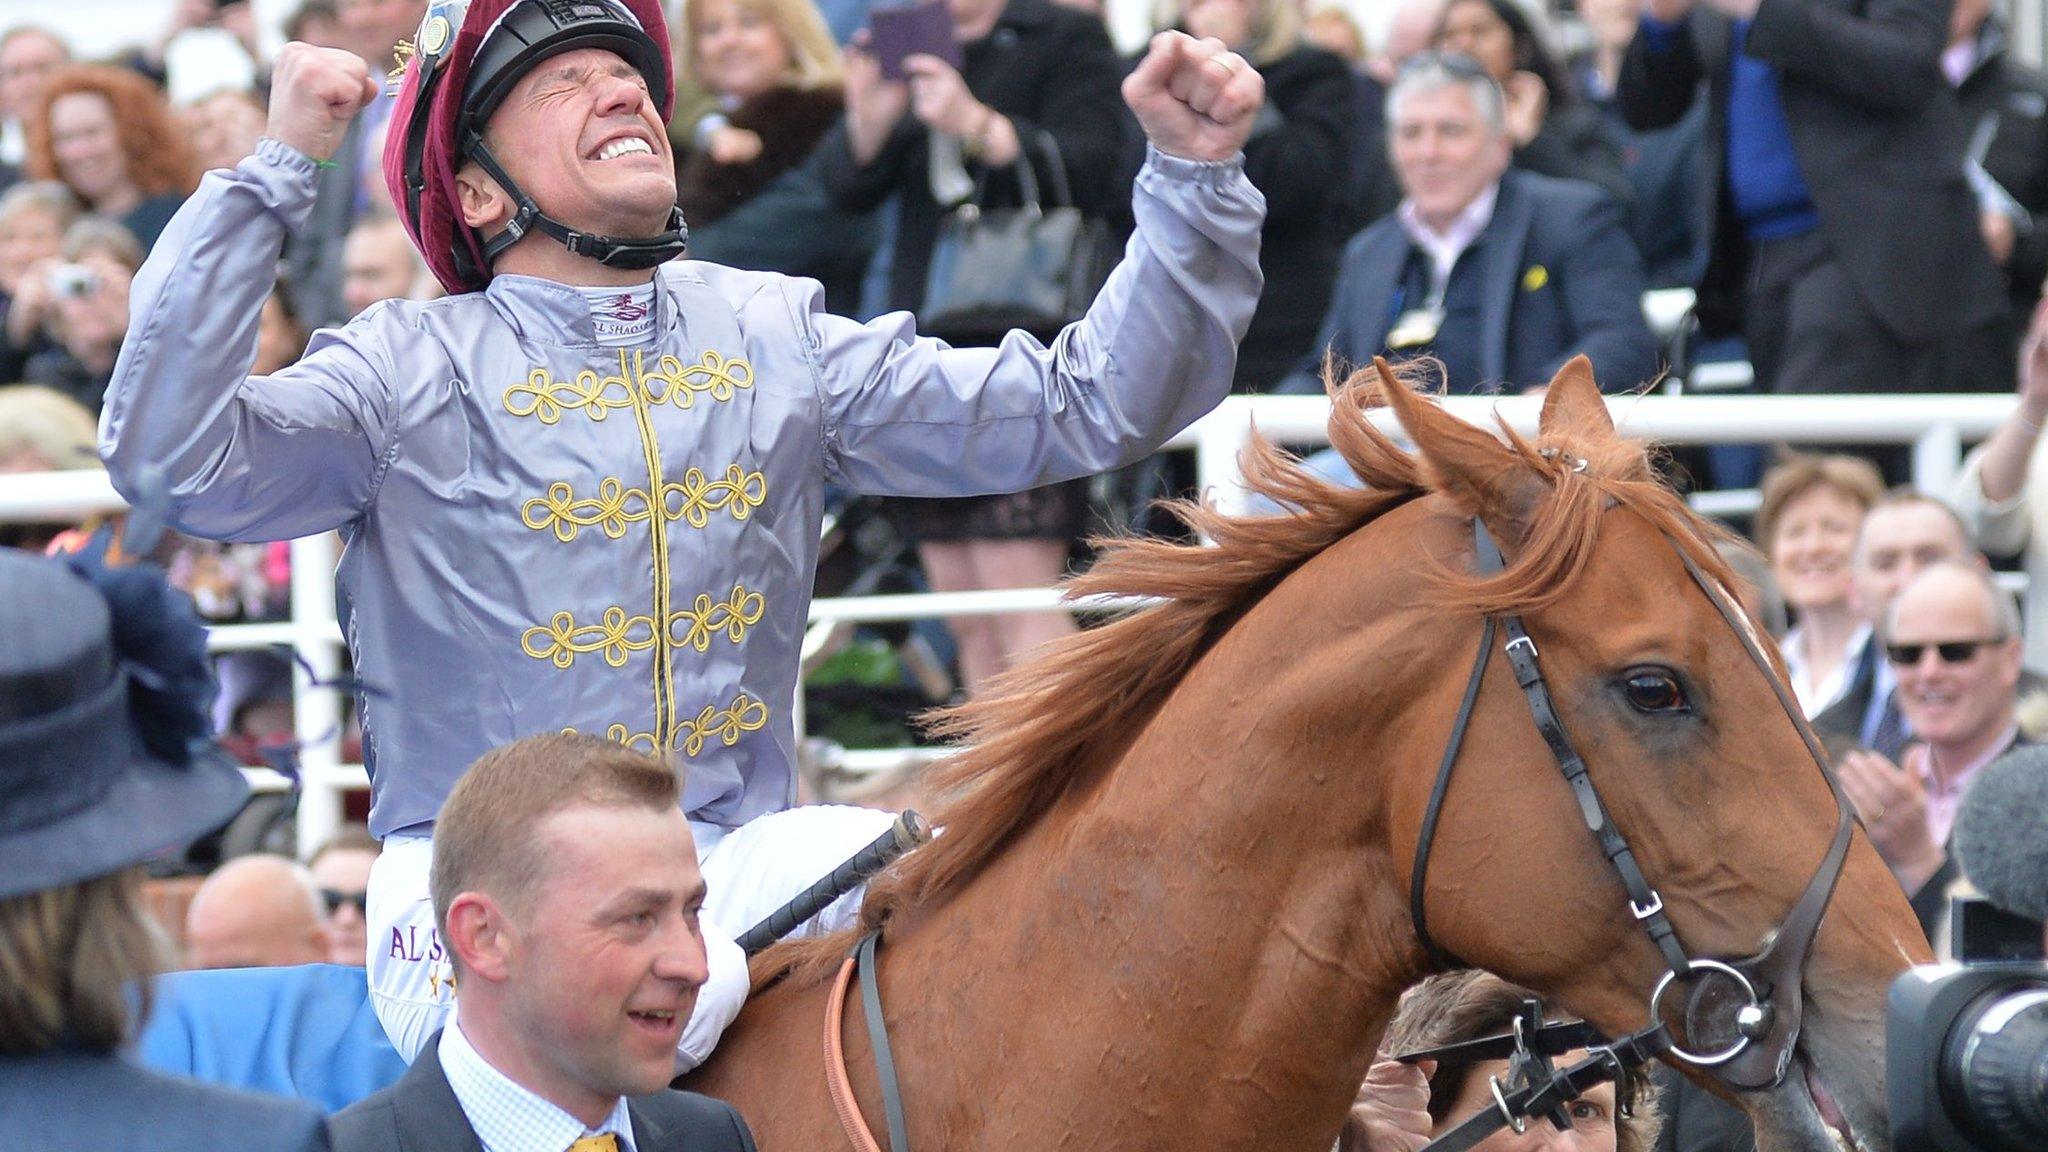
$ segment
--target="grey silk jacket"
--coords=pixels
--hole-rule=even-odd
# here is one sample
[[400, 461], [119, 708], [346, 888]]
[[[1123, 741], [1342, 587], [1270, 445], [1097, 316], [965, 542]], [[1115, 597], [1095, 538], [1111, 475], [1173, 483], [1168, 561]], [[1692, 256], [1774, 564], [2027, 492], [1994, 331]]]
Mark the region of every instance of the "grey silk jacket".
[[268, 138], [234, 170], [208, 173], [135, 280], [130, 328], [101, 417], [102, 451], [117, 489], [130, 498], [160, 468], [176, 529], [215, 540], [271, 540], [339, 529], [346, 544], [337, 574], [339, 614], [358, 677], [384, 693], [359, 700], [376, 835], [426, 831], [460, 773], [485, 750], [524, 735], [575, 728], [686, 763], [685, 808], [692, 818], [732, 828], [793, 803], [795, 740], [790, 714], [828, 481], [876, 495], [947, 496], [1008, 492], [1116, 467], [1146, 454], [1224, 397], [1261, 284], [1257, 254], [1264, 204], [1235, 161], [1205, 164], [1152, 154], [1135, 187], [1136, 237], [1090, 312], [1047, 347], [1015, 332], [997, 349], [955, 349], [916, 334], [907, 313], [861, 324], [827, 313], [816, 282], [687, 261], [658, 269], [654, 335], [639, 348], [599, 347], [583, 296], [556, 282], [501, 274], [483, 291], [430, 302], [383, 302], [341, 329], [318, 332], [302, 361], [270, 377], [251, 377], [258, 319], [284, 241], [313, 206], [315, 166]]

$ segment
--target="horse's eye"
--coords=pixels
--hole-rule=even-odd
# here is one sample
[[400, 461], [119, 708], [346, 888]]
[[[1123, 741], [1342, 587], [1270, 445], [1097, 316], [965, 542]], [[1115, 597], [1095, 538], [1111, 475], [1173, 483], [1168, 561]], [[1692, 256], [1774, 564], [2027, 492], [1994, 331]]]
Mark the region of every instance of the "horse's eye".
[[1688, 708], [1686, 696], [1678, 681], [1670, 675], [1662, 672], [1638, 672], [1628, 678], [1625, 684], [1627, 699], [1634, 708], [1646, 713], [1682, 711]]

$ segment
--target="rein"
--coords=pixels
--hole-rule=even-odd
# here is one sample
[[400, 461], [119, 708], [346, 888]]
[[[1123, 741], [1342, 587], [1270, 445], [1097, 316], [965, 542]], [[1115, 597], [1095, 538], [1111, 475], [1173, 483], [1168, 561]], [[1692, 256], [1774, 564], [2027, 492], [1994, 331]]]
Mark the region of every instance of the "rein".
[[[1439, 946], [1428, 933], [1425, 911], [1425, 882], [1429, 857], [1450, 781], [1493, 649], [1497, 629], [1508, 637], [1502, 646], [1535, 724], [1573, 792], [1583, 820], [1627, 891], [1631, 913], [1656, 947], [1667, 969], [1649, 996], [1650, 1027], [1632, 1038], [1652, 1036], [1664, 1023], [1664, 997], [1676, 986], [1695, 981], [1686, 1012], [1688, 1043], [1694, 1039], [1693, 1016], [1716, 979], [1732, 987], [1740, 1001], [1734, 1015], [1735, 1039], [1719, 1050], [1695, 1053], [1664, 1039], [1663, 1046], [1672, 1058], [1711, 1071], [1732, 1088], [1749, 1092], [1777, 1086], [1789, 1068], [1802, 1019], [1800, 975], [1844, 863], [1853, 832], [1850, 807], [1817, 742], [1747, 628], [1686, 551], [1673, 544], [1689, 574], [1732, 629], [1773, 690], [1830, 787], [1839, 811], [1833, 842], [1801, 896], [1756, 955], [1734, 961], [1688, 956], [1664, 910], [1661, 896], [1644, 875], [1625, 837], [1616, 827], [1565, 730], [1540, 667], [1538, 648], [1516, 612], [1485, 617], [1479, 649], [1424, 813], [1411, 880], [1410, 912], [1419, 940], [1435, 962], [1446, 969], [1466, 966]], [[1482, 523], [1473, 519], [1477, 571], [1488, 577], [1505, 569], [1502, 553]]]

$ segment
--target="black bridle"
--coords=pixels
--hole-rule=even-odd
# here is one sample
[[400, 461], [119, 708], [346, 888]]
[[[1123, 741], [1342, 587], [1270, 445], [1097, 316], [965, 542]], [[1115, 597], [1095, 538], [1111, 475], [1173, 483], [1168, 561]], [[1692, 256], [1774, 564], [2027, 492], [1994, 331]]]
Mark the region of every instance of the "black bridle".
[[[1424, 895], [1428, 860], [1450, 780], [1498, 634], [1505, 633], [1504, 654], [1525, 697], [1532, 718], [1570, 786], [1586, 824], [1626, 889], [1632, 914], [1657, 949], [1667, 970], [1650, 996], [1648, 1034], [1665, 1024], [1664, 998], [1675, 987], [1692, 985], [1685, 1016], [1688, 1044], [1696, 1042], [1695, 1013], [1721, 1002], [1708, 994], [1717, 984], [1735, 993], [1734, 1038], [1723, 1048], [1706, 1052], [1688, 1051], [1666, 1040], [1665, 1052], [1679, 1061], [1710, 1069], [1735, 1090], [1761, 1090], [1780, 1084], [1789, 1068], [1802, 1017], [1801, 977], [1808, 952], [1845, 861], [1852, 834], [1851, 808], [1817, 741], [1736, 609], [1680, 546], [1676, 550], [1692, 578], [1734, 632], [1771, 686], [1829, 785], [1838, 806], [1838, 823], [1831, 845], [1803, 893], [1756, 954], [1738, 960], [1696, 959], [1687, 954], [1664, 910], [1662, 898], [1643, 873], [1629, 845], [1613, 821], [1563, 727], [1538, 663], [1538, 649], [1517, 613], [1484, 617], [1478, 652], [1424, 813], [1411, 880], [1410, 912], [1419, 940], [1435, 962], [1446, 968], [1466, 967], [1437, 945], [1426, 928]], [[1491, 577], [1505, 568], [1501, 552], [1483, 525], [1473, 520], [1478, 572]]]

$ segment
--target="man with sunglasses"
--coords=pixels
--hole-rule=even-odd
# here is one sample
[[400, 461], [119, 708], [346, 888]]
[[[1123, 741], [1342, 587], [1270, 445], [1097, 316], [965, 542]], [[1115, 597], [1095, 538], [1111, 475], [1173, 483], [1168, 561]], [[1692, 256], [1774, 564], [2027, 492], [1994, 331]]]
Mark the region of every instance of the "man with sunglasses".
[[[236, 170], [209, 172], [136, 282], [133, 330], [106, 401], [102, 446], [115, 486], [134, 499], [163, 479], [172, 524], [200, 537], [264, 540], [339, 529], [348, 542], [337, 577], [340, 617], [365, 694], [358, 706], [373, 794], [370, 828], [386, 845], [369, 882], [370, 996], [393, 1043], [410, 1058], [447, 1019], [455, 988], [427, 889], [434, 822], [457, 777], [488, 749], [534, 733], [577, 730], [676, 760], [688, 770], [683, 800], [711, 893], [704, 912], [711, 973], [679, 1048], [679, 1065], [701, 1061], [746, 995], [746, 967], [732, 939], [880, 836], [889, 814], [792, 805], [796, 743], [791, 717], [827, 480], [871, 494], [932, 497], [1008, 492], [1114, 468], [1143, 456], [1223, 398], [1261, 283], [1256, 255], [1265, 202], [1244, 176], [1241, 150], [1264, 99], [1259, 74], [1219, 42], [1163, 32], [1123, 90], [1150, 143], [1133, 202], [1138, 231], [1091, 309], [1047, 346], [1019, 332], [992, 348], [954, 349], [917, 334], [907, 313], [860, 324], [828, 313], [817, 283], [687, 261], [666, 122], [674, 93], [664, 13], [657, 0], [437, 0], [427, 9], [392, 114], [383, 167], [403, 221], [449, 298], [385, 302], [314, 340], [302, 361], [269, 377], [249, 377], [255, 325], [280, 247], [310, 211], [315, 178], [377, 86], [354, 56], [293, 44], [277, 57], [267, 138]], [[856, 905], [843, 897], [826, 923], [843, 921]]]
[[1981, 567], [1945, 560], [1928, 567], [1901, 590], [1881, 623], [1884, 655], [1897, 678], [1899, 707], [1916, 738], [1896, 763], [1875, 752], [1860, 749], [1846, 753], [1838, 764], [1842, 783], [1877, 848], [1911, 899], [1924, 927], [1933, 938], [1958, 868], [1947, 846], [1960, 799], [1979, 770], [2022, 740], [2016, 717], [2017, 691], [2022, 671], [2018, 608]]

